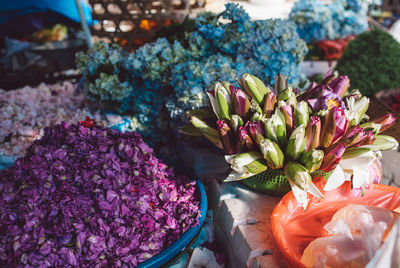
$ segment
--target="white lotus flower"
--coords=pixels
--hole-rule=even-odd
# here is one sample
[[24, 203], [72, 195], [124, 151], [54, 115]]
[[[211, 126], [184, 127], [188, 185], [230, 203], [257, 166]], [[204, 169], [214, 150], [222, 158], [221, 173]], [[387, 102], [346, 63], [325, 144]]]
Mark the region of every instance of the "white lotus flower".
[[377, 158], [376, 153], [371, 150], [367, 151], [356, 157], [344, 159], [341, 160], [329, 178], [324, 188], [325, 191], [329, 191], [337, 188], [342, 185], [345, 181], [349, 181], [352, 179], [353, 188], [359, 188], [364, 186], [368, 184], [370, 176], [369, 165]]

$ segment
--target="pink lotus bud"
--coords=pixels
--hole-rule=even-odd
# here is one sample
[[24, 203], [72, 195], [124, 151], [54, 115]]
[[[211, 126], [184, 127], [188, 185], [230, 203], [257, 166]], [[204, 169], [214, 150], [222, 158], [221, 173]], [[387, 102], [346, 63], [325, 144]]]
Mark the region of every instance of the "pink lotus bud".
[[332, 149], [328, 152], [325, 152], [325, 155], [321, 165], [320, 169], [326, 172], [328, 172], [335, 169], [346, 149], [345, 143], [341, 142], [338, 144]]
[[217, 123], [217, 127], [221, 140], [224, 150], [226, 154], [233, 154], [235, 153], [233, 143], [233, 134], [229, 126], [226, 122], [222, 120], [218, 120]]

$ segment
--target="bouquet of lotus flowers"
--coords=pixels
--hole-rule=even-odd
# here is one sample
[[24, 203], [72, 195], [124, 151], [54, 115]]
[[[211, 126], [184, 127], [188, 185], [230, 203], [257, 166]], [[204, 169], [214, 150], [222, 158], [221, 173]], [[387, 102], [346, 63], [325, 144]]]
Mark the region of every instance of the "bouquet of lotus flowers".
[[347, 92], [351, 82], [347, 76], [339, 76], [331, 71], [324, 76], [320, 85], [314, 82], [300, 95], [296, 89], [287, 86], [287, 82], [283, 76], [276, 77], [273, 91], [259, 79], [249, 74], [245, 74], [237, 80], [240, 88], [225, 82], [217, 83], [214, 89], [207, 93], [212, 107], [191, 111], [191, 123], [195, 128], [186, 127], [181, 129], [186, 134], [197, 135], [201, 134], [226, 153], [225, 159], [231, 166], [232, 171], [225, 181], [234, 181], [246, 179], [262, 174], [270, 170], [279, 170], [286, 178], [298, 202], [307, 207], [307, 193], [322, 198], [323, 194], [312, 182], [313, 174], [324, 174], [328, 178], [324, 190], [330, 190], [340, 186], [347, 180], [352, 180], [353, 187], [363, 191], [371, 185], [369, 165], [379, 157], [380, 150], [395, 149], [398, 144], [394, 138], [379, 134], [394, 124], [395, 119], [391, 113], [377, 120], [369, 121], [366, 112], [370, 101], [357, 90]]

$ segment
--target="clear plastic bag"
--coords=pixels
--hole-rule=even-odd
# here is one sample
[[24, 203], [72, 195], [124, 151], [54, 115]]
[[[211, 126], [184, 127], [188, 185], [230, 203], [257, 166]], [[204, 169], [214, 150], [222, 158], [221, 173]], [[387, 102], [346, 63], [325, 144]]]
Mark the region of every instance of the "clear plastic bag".
[[[323, 227], [331, 220], [333, 215], [340, 209], [350, 204], [357, 204], [385, 208], [385, 209], [394, 210], [400, 206], [400, 189], [398, 188], [385, 185], [374, 184], [368, 189], [363, 197], [355, 197], [351, 187], [351, 182], [346, 182], [342, 186], [334, 190], [325, 192], [325, 199], [320, 199], [310, 196], [308, 208], [304, 211], [301, 205], [299, 205], [291, 192], [284, 196], [280, 202], [275, 208], [271, 217], [273, 235], [279, 249], [285, 257], [289, 266], [294, 267], [305, 267], [301, 262], [301, 258], [306, 247], [314, 240], [319, 237], [329, 236], [329, 233]], [[326, 182], [323, 178], [315, 180], [315, 183], [321, 190]]]

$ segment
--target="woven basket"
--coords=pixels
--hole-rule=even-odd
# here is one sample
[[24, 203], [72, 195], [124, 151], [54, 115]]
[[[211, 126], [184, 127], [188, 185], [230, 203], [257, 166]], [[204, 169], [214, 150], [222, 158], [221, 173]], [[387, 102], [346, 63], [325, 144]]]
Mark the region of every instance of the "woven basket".
[[[282, 169], [267, 169], [267, 170], [251, 177], [242, 181], [246, 186], [254, 190], [276, 196], [282, 196], [289, 192], [291, 188], [287, 178], [284, 174]], [[328, 179], [332, 172], [328, 172], [328, 173], [318, 170], [311, 173], [312, 178], [319, 177], [323, 177]]]
[[98, 22], [94, 27], [92, 31], [94, 36], [105, 41], [119, 43], [127, 49], [134, 49], [142, 45], [151, 39], [157, 30], [174, 22], [181, 22], [189, 13], [191, 9], [200, 8], [204, 6], [205, 0], [88, 0], [93, 10], [93, 19]]

